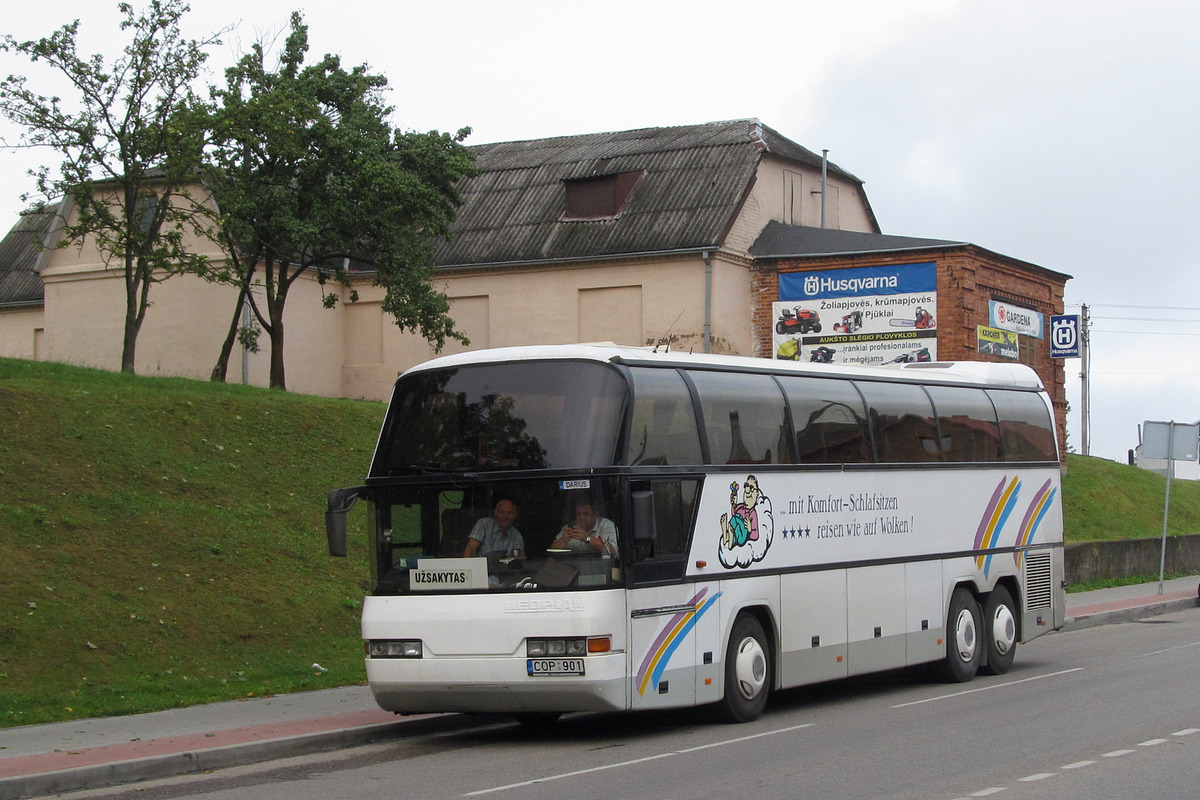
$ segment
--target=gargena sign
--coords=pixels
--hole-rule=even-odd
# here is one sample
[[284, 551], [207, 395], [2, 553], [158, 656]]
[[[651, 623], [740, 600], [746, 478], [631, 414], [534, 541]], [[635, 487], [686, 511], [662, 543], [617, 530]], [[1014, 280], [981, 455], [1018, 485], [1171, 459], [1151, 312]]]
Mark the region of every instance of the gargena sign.
[[999, 301], [990, 301], [989, 306], [990, 326], [1042, 339], [1044, 323], [1042, 314], [1034, 310]]

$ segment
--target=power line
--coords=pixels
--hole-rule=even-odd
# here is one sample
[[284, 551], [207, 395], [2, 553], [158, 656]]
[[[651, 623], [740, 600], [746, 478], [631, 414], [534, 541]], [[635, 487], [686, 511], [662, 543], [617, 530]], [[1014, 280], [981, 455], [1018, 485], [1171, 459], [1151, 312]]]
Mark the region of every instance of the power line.
[[1200, 318], [1194, 319], [1177, 319], [1171, 318], [1149, 317], [1113, 316], [1092, 316], [1091, 320], [1110, 320], [1133, 321], [1150, 322], [1179, 323], [1196, 324], [1200, 323]]
[[1092, 370], [1090, 375], [1108, 375], [1131, 376], [1158, 377], [1196, 377], [1195, 372], [1144, 372], [1100, 371]]
[[[1106, 308], [1143, 309], [1200, 312], [1200, 307], [1179, 307], [1152, 305], [1137, 305], [1115, 304], [1089, 303], [1087, 307], [1092, 308], [1100, 307]], [[1064, 304], [1068, 307], [1079, 307], [1082, 305], [1075, 302], [1071, 304]]]
[[1128, 336], [1153, 335], [1180, 336], [1200, 336], [1200, 332], [1168, 331], [1154, 331], [1119, 329], [1098, 329], [1092, 328], [1091, 333], [1118, 334]]

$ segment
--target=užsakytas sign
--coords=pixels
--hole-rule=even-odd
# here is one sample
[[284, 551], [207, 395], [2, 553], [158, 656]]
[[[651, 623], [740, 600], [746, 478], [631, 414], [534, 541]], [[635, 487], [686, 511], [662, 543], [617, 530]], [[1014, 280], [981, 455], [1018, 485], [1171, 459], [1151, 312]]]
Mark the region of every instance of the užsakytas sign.
[[937, 360], [937, 313], [936, 264], [934, 262], [779, 274], [779, 300], [772, 304], [772, 350], [774, 358], [827, 363], [883, 364]]

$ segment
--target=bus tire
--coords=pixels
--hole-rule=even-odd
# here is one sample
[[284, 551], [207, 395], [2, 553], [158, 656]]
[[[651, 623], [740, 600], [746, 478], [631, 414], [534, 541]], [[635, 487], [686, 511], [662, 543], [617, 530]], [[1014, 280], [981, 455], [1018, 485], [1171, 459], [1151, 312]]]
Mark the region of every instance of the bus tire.
[[971, 592], [960, 585], [953, 592], [947, 617], [946, 634], [946, 655], [937, 666], [937, 674], [943, 681], [960, 683], [970, 681], [979, 669], [982, 654], [981, 639], [981, 608]]
[[1014, 660], [1017, 644], [1017, 625], [1014, 602], [1011, 593], [1003, 586], [998, 585], [987, 597], [983, 610], [984, 641], [986, 650], [986, 664], [982, 667], [988, 674], [999, 675], [1008, 672]]
[[719, 706], [721, 718], [729, 722], [741, 723], [756, 720], [763, 711], [770, 691], [772, 679], [771, 661], [766, 636], [758, 619], [749, 614], [742, 614], [736, 619], [731, 632], [724, 665], [724, 694]]

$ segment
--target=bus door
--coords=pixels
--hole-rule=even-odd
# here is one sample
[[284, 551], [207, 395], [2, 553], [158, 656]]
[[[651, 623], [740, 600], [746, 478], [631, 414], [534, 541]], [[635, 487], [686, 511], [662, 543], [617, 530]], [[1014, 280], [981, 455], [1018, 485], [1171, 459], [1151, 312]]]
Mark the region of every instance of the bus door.
[[691, 479], [670, 479], [633, 482], [634, 512], [641, 501], [641, 518], [635, 524], [635, 545], [639, 551], [630, 567], [629, 583], [631, 707], [635, 709], [701, 704], [719, 699], [721, 653], [720, 584], [717, 580], [702, 582], [686, 579], [687, 547], [700, 481]]
[[631, 589], [629, 593], [632, 697], [631, 708], [636, 709], [683, 706], [711, 702], [719, 700], [721, 682], [719, 678], [721, 660], [720, 603], [719, 581]]

